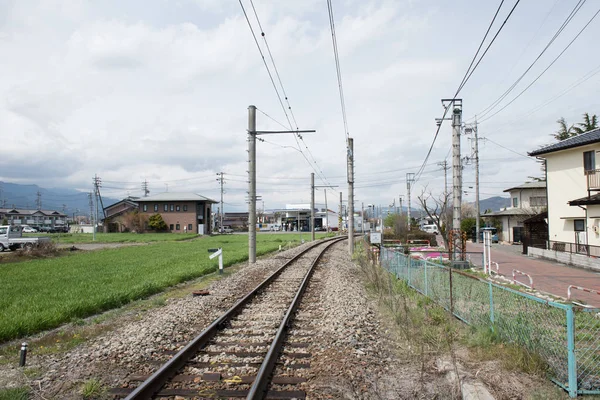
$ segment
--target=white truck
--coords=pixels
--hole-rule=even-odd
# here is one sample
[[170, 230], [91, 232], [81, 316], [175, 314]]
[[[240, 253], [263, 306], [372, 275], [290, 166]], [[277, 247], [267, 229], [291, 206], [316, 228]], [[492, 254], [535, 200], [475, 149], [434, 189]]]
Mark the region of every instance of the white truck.
[[0, 228], [0, 251], [4, 251], [6, 249], [15, 250], [19, 248], [31, 248], [37, 246], [42, 243], [48, 243], [52, 240], [48, 237], [23, 237], [22, 233], [22, 229], [20, 226], [2, 225]]

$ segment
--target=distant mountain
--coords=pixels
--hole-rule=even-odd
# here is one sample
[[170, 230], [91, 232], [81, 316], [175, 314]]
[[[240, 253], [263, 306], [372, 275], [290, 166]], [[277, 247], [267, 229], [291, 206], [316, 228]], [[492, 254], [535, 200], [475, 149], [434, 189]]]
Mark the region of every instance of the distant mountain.
[[[63, 211], [70, 216], [76, 213], [79, 215], [88, 215], [90, 210], [88, 192], [84, 192], [67, 188], [43, 188], [37, 185], [24, 185], [5, 182], [0, 182], [0, 207], [5, 208], [34, 209], [38, 208], [37, 201], [39, 191], [40, 195], [41, 208], [45, 210], [52, 210]], [[117, 199], [103, 197], [102, 202], [105, 207], [118, 201]]]
[[497, 196], [481, 200], [480, 201], [480, 209], [482, 214], [489, 209], [493, 211], [498, 211], [503, 208], [510, 206], [510, 198], [503, 197]]

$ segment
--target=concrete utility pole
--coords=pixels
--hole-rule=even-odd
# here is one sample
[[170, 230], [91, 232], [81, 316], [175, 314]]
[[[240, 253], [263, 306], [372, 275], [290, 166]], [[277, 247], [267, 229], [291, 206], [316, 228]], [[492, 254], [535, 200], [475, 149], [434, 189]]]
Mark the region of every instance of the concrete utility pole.
[[220, 196], [221, 194], [220, 201], [220, 227], [219, 231], [222, 232], [223, 228], [224, 203], [223, 199], [224, 189], [224, 176], [223, 178], [224, 172], [220, 172], [216, 175], [220, 177], [216, 180], [220, 182]]
[[480, 220], [480, 212], [479, 189], [479, 166], [478, 143], [479, 138], [478, 135], [478, 129], [477, 122], [475, 119], [475, 122], [465, 128], [465, 134], [472, 133], [474, 134], [473, 149], [473, 157], [475, 161], [475, 175], [476, 215], [476, 235], [475, 242], [479, 244]]
[[342, 192], [339, 192], [339, 209], [338, 228], [338, 234], [340, 235], [342, 234], [343, 224], [343, 217], [342, 219], [343, 211], [343, 203]]
[[315, 234], [314, 225], [315, 215], [314, 211], [315, 205], [315, 194], [314, 173], [311, 173], [311, 214], [310, 212], [311, 218], [310, 224], [311, 228], [311, 241], [315, 241]]
[[399, 195], [399, 215], [401, 216], [403, 212], [402, 207], [402, 195]]
[[329, 230], [328, 219], [329, 213], [327, 199], [327, 190], [325, 187], [324, 192], [325, 204], [326, 214], [325, 218], [326, 226], [326, 231], [328, 234]]
[[144, 197], [148, 197], [148, 195], [150, 192], [148, 187], [148, 183], [147, 180], [144, 180], [142, 184], [142, 188], [144, 195]]
[[89, 205], [90, 211], [89, 216], [90, 214], [90, 220], [93, 225], [93, 209], [94, 205], [93, 200], [93, 196], [92, 192], [89, 192], [88, 195]]
[[249, 231], [249, 263], [252, 264], [256, 262], [256, 108], [254, 105], [250, 105], [248, 109], [248, 142], [249, 164], [249, 223], [248, 227]]
[[93, 181], [95, 192], [95, 217], [93, 227], [93, 241], [97, 240], [96, 239], [96, 234], [98, 222], [99, 206], [99, 189], [101, 185], [101, 179], [96, 174], [93, 179]]
[[452, 126], [453, 130], [452, 139], [453, 167], [453, 222], [452, 227], [457, 233], [460, 232], [461, 226], [461, 221], [462, 181], [462, 170], [461, 157], [460, 138], [462, 110], [462, 100], [456, 99], [449, 106], [453, 107]]
[[[256, 263], [256, 203], [257, 199], [256, 190], [256, 140], [258, 135], [290, 133], [297, 135], [301, 133], [313, 133], [317, 131], [313, 130], [267, 131], [256, 131], [256, 108], [253, 104], [248, 107], [248, 142], [249, 164], [249, 168], [248, 172], [249, 176], [249, 236], [249, 263]], [[300, 232], [300, 227], [298, 223], [298, 229]]]
[[444, 171], [444, 196], [447, 196], [448, 191], [447, 190], [447, 172], [449, 168], [445, 159], [443, 162], [439, 162], [438, 165], [442, 167]]
[[411, 229], [411, 188], [413, 181], [414, 183], [414, 178], [415, 174], [413, 173], [406, 173], [407, 191], [408, 204], [407, 213], [407, 228], [409, 232]]
[[42, 206], [42, 201], [41, 199], [42, 195], [40, 191], [37, 191], [36, 196], [36, 201], [35, 201], [37, 209], [40, 210], [41, 210]]
[[348, 250], [351, 257], [354, 252], [354, 161], [353, 138], [348, 138], [348, 152], [347, 157], [348, 167], [348, 171], [347, 175], [348, 179]]
[[361, 234], [364, 233], [364, 202], [362, 202], [361, 205]]

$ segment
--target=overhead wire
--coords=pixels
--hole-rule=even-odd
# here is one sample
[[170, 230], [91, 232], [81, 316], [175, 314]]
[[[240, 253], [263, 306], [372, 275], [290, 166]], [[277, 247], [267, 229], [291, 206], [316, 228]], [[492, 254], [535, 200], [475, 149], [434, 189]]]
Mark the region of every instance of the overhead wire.
[[[512, 14], [521, 0], [517, 0], [502, 24], [475, 65], [473, 67], [473, 64], [478, 55], [497, 16], [505, 0], [502, 0], [499, 5], [497, 10], [493, 17], [485, 34], [467, 70], [452, 99], [455, 100], [459, 93], [466, 84], [474, 72], [485, 56]], [[422, 165], [415, 175], [414, 184], [418, 181], [421, 176], [424, 165], [427, 163], [439, 134], [441, 127], [451, 105], [445, 107], [443, 115], [438, 126], [431, 144]]]
[[490, 112], [503, 100], [504, 100], [521, 81], [525, 76], [535, 65], [554, 42], [561, 34], [586, 2], [586, 0], [579, 0], [578, 2], [546, 45], [533, 61], [508, 89], [501, 94], [498, 98], [485, 108], [475, 114], [480, 118], [484, 117]]
[[501, 108], [492, 114], [481, 120], [478, 122], [483, 122], [489, 120], [512, 104], [515, 101], [530, 88], [551, 68], [570, 47], [585, 30], [596, 17], [600, 13], [600, 9], [599, 9], [582, 28], [578, 33], [549, 65], [527, 86], [518, 94]]
[[[250, 2], [256, 19], [270, 59], [283, 94], [293, 121], [294, 121], [294, 125], [292, 123], [283, 103], [278, 89], [267, 63], [263, 52], [256, 37], [254, 30], [241, 0], [239, 2], [255, 42], [268, 73], [287, 121], [289, 125], [286, 129], [294, 130], [293, 126], [296, 126], [295, 131], [299, 130], [298, 125], [278, 70], [264, 31], [254, 4], [252, 0]], [[327, 180], [321, 168], [317, 171], [301, 149], [298, 139], [304, 143], [304, 145], [313, 161], [314, 164], [318, 166], [318, 164], [308, 146], [300, 134], [296, 132], [294, 138], [298, 146], [298, 149], [305, 159], [316, 173], [319, 178], [325, 184], [327, 184]], [[274, 119], [263, 112], [265, 115], [274, 120]]]

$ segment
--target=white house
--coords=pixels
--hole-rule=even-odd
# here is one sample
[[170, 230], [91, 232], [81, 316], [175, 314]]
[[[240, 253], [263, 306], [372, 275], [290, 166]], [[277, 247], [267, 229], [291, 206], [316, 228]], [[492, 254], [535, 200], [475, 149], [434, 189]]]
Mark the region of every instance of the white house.
[[[600, 171], [597, 167], [595, 154], [600, 152], [600, 129], [595, 129], [586, 133], [575, 136], [531, 152], [528, 154], [545, 160], [546, 166], [549, 240], [553, 249], [563, 250], [566, 246], [571, 248], [588, 250], [586, 244], [600, 246]], [[566, 244], [568, 243], [575, 243], [574, 247]]]
[[495, 217], [499, 218], [502, 224], [502, 230], [499, 239], [505, 242], [514, 243], [522, 241], [523, 221], [545, 210], [547, 206], [546, 186], [546, 182], [528, 182], [521, 185], [504, 190], [504, 192], [508, 192], [510, 196], [510, 206], [500, 211], [482, 215], [485, 217]]

